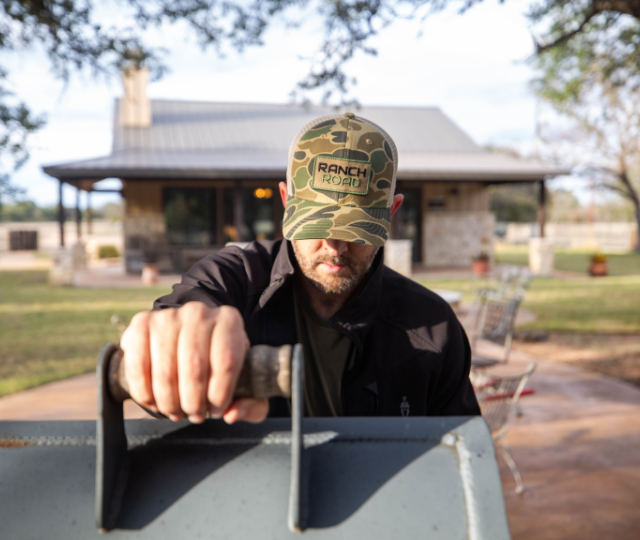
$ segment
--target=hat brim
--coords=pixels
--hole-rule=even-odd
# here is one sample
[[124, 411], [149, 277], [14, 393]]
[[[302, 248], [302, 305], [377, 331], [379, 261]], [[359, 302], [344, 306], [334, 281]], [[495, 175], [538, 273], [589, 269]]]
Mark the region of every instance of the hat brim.
[[384, 245], [389, 236], [390, 224], [390, 208], [362, 208], [350, 206], [330, 205], [294, 198], [287, 200], [283, 222], [283, 236], [289, 240], [322, 239], [332, 239], [379, 247]]

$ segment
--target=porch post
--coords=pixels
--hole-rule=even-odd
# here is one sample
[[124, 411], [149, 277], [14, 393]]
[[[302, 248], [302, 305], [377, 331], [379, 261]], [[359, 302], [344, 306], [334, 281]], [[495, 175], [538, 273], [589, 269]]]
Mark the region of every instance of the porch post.
[[233, 211], [234, 225], [236, 229], [237, 233], [237, 237], [236, 241], [240, 242], [244, 241], [242, 231], [244, 222], [243, 211], [242, 189], [240, 180], [236, 180], [234, 188], [234, 200]]
[[59, 188], [58, 192], [59, 196], [58, 215], [59, 229], [59, 237], [60, 235], [59, 243], [60, 247], [65, 247], [64, 234], [64, 229], [65, 211], [63, 203], [63, 180], [59, 179]]
[[76, 193], [76, 199], [75, 216], [76, 224], [77, 242], [80, 242], [81, 238], [81, 223], [80, 200], [80, 189], [78, 186]]
[[225, 218], [224, 213], [224, 188], [218, 187], [216, 189], [216, 244], [220, 246], [224, 246], [224, 222]]
[[537, 219], [539, 231], [539, 237], [544, 239], [545, 235], [546, 213], [546, 198], [545, 181], [543, 180], [539, 182], [539, 197], [537, 215]]
[[86, 200], [86, 213], [87, 227], [87, 231], [88, 235], [92, 235], [92, 218], [91, 195], [91, 191], [87, 191]]

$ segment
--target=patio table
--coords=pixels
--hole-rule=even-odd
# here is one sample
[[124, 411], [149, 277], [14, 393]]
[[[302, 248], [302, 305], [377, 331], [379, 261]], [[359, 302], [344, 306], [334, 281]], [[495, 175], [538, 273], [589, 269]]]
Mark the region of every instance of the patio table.
[[462, 293], [457, 291], [452, 290], [440, 289], [433, 289], [433, 292], [437, 294], [443, 298], [448, 304], [452, 306], [455, 311], [458, 308], [462, 298]]

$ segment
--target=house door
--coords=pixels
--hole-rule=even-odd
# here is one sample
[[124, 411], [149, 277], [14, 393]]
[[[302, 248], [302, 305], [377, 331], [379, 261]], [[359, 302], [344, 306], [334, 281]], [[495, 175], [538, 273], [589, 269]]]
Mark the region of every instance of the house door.
[[412, 262], [417, 263], [422, 261], [422, 217], [421, 208], [422, 192], [421, 188], [405, 188], [400, 185], [396, 191], [404, 195], [404, 200], [402, 205], [392, 219], [392, 238], [397, 239], [412, 240]]

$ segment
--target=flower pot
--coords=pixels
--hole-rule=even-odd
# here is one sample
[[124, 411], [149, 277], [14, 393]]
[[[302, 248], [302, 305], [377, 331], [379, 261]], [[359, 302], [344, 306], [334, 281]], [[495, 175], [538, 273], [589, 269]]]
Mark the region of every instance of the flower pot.
[[591, 276], [608, 276], [608, 268], [606, 262], [591, 262], [588, 271]]
[[488, 273], [490, 264], [488, 260], [474, 260], [472, 263], [472, 270], [473, 274], [479, 276], [484, 275]]
[[158, 280], [159, 273], [159, 269], [157, 264], [153, 263], [144, 263], [142, 269], [142, 281], [145, 286], [151, 286], [156, 284]]

